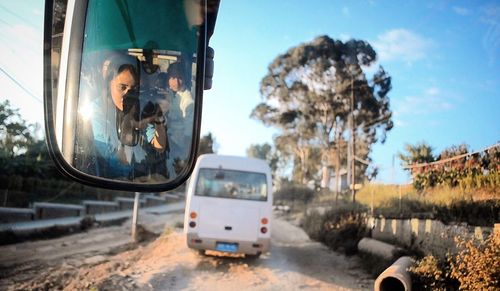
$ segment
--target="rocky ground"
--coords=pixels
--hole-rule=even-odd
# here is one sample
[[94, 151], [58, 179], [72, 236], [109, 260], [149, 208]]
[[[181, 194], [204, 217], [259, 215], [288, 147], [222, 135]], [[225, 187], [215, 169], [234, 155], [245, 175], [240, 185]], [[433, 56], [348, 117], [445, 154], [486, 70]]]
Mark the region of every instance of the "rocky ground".
[[304, 289], [327, 290], [372, 290], [373, 280], [361, 267], [362, 263], [357, 256], [348, 257], [330, 250], [319, 243], [311, 241], [302, 230], [282, 217], [276, 217], [273, 222], [272, 243], [270, 252], [257, 259], [246, 258], [238, 255], [231, 256], [215, 253], [203, 255], [186, 247], [185, 239], [182, 233], [182, 212], [163, 214], [148, 214], [141, 217], [140, 243], [130, 243], [130, 220], [119, 226], [91, 229], [86, 232], [56, 239], [30, 242], [0, 247], [0, 290], [238, 290], [295, 290]]

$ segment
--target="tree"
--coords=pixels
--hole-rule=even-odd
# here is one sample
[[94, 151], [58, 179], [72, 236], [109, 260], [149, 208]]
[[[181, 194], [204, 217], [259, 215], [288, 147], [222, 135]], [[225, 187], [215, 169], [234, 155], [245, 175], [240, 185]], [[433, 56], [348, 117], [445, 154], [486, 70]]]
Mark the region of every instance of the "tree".
[[277, 154], [273, 149], [271, 145], [267, 143], [263, 143], [265, 144], [252, 144], [246, 151], [247, 156], [261, 159], [267, 161], [271, 169], [271, 172], [274, 180], [278, 165], [279, 159]]
[[399, 159], [406, 165], [410, 165], [418, 163], [429, 163], [435, 161], [435, 158], [432, 152], [434, 149], [424, 141], [421, 142], [414, 145], [409, 144], [405, 144], [405, 153], [398, 152]]
[[29, 145], [33, 144], [35, 140], [32, 134], [34, 126], [29, 124], [24, 120], [21, 117], [18, 109], [12, 109], [9, 100], [6, 100], [2, 103], [0, 103], [0, 150], [2, 151], [1, 155], [4, 157], [11, 158], [26, 151]]
[[[364, 160], [368, 159], [371, 146], [381, 136], [381, 142], [385, 141], [386, 132], [393, 127], [388, 94], [391, 88], [391, 78], [380, 66], [371, 79], [367, 79], [363, 70], [376, 63], [376, 53], [367, 42], [359, 40], [350, 40], [345, 43], [321, 35], [309, 43], [299, 45], [276, 57], [269, 66], [267, 74], [261, 81], [260, 93], [264, 101], [256, 106], [250, 115], [266, 124], [277, 128], [281, 131], [275, 139], [276, 149], [293, 160], [294, 172], [301, 172], [302, 182], [306, 182], [308, 175], [319, 173], [321, 167], [323, 171], [335, 168], [338, 174], [346, 152], [346, 137], [349, 129], [348, 121], [351, 111], [351, 97], [353, 97], [354, 129], [356, 148], [363, 147], [356, 156]], [[367, 166], [360, 163], [358, 172], [363, 175]], [[315, 156], [319, 150], [319, 157]]]
[[203, 154], [216, 153], [216, 148], [217, 146], [216, 141], [214, 136], [210, 132], [205, 135], [201, 137], [199, 144], [198, 152], [198, 156]]
[[[402, 166], [410, 166], [414, 164], [429, 163], [435, 161], [435, 158], [433, 154], [433, 148], [424, 141], [421, 142], [414, 145], [409, 144], [405, 144], [405, 153], [398, 152], [398, 157], [402, 162]], [[411, 172], [414, 177], [418, 174], [424, 169], [421, 168], [404, 168]]]
[[464, 143], [457, 146], [458, 145], [453, 145], [444, 149], [439, 155], [437, 159], [438, 160], [443, 160], [461, 155], [466, 154], [470, 151], [470, 146]]
[[12, 108], [9, 101], [0, 102], [0, 175], [6, 176], [13, 175], [19, 175], [25, 177], [29, 177], [50, 178], [55, 177], [59, 178], [60, 176], [49, 156], [47, 148], [44, 140], [36, 138], [36, 133], [39, 128], [39, 125], [28, 124], [21, 116], [18, 109]]

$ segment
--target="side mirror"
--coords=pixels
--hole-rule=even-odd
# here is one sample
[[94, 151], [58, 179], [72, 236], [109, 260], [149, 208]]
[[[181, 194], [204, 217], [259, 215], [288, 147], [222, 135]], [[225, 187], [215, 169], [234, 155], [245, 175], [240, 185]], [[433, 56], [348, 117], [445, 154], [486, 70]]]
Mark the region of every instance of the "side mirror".
[[[49, 150], [58, 168], [74, 180], [92, 186], [131, 191], [163, 191], [173, 189], [185, 181], [193, 170], [197, 152], [200, 130], [202, 97], [203, 89], [211, 87], [211, 80], [213, 69], [213, 50], [208, 48], [208, 39], [213, 30], [218, 1], [167, 0], [151, 1], [123, 0], [47, 0], [45, 10], [44, 57], [44, 93], [45, 125]], [[207, 67], [207, 49], [210, 53]]]

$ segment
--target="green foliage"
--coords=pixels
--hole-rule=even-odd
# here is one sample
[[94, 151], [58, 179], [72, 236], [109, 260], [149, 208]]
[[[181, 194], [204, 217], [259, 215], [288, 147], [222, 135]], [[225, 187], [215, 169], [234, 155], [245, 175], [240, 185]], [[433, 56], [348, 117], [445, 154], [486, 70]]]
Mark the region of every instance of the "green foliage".
[[406, 219], [416, 217], [421, 217], [430, 218], [435, 215], [431, 215], [435, 212], [436, 205], [428, 203], [424, 201], [418, 199], [402, 198], [392, 198], [382, 203], [375, 209], [374, 214], [376, 216], [382, 216], [386, 218], [391, 218]]
[[321, 241], [322, 237], [322, 233], [324, 225], [324, 215], [322, 215], [317, 211], [311, 211], [311, 212], [307, 214], [304, 218], [302, 222], [302, 227], [306, 232], [310, 238], [317, 241]]
[[198, 151], [198, 156], [204, 154], [216, 153], [217, 149], [217, 144], [214, 136], [210, 132], [200, 138], [199, 146]]
[[[52, 161], [49, 156], [45, 141], [36, 138], [37, 126], [28, 123], [22, 119], [17, 109], [13, 109], [8, 100], [0, 104], [0, 174], [4, 176], [14, 176], [33, 177], [49, 179], [52, 178], [61, 178]], [[22, 189], [17, 184], [18, 178], [12, 184], [14, 190]], [[7, 185], [6, 183], [1, 185]]]
[[[319, 178], [317, 174], [324, 161], [338, 168], [340, 154], [345, 156], [345, 134], [349, 131], [348, 120], [351, 116], [351, 100], [357, 112], [354, 118], [357, 157], [367, 159], [372, 145], [380, 139], [384, 142], [386, 132], [392, 128], [391, 114], [388, 93], [391, 89], [391, 78], [381, 66], [369, 80], [362, 69], [376, 63], [377, 56], [370, 44], [361, 40], [350, 40], [345, 42], [334, 40], [327, 36], [321, 36], [308, 43], [301, 44], [276, 57], [269, 66], [267, 75], [262, 78], [260, 92], [264, 101], [256, 106], [252, 112], [251, 117], [258, 119], [265, 125], [277, 128], [279, 132], [275, 139], [275, 146], [280, 153], [280, 157], [289, 160], [293, 165], [294, 180], [304, 183]], [[358, 173], [365, 173], [367, 167], [361, 163]]]
[[438, 186], [459, 187], [464, 190], [468, 190], [486, 187], [487, 188], [500, 188], [500, 171], [496, 170], [496, 169], [483, 172], [476, 169], [464, 169], [462, 170], [430, 170], [416, 175], [413, 182], [415, 189], [421, 191]]
[[496, 199], [491, 200], [469, 201], [462, 200], [454, 201], [449, 205], [445, 206], [435, 207], [436, 216], [442, 221], [446, 223], [455, 222], [465, 222], [470, 225], [481, 226], [490, 226], [500, 221], [500, 200]]
[[12, 158], [17, 155], [24, 152], [34, 141], [33, 132], [34, 125], [29, 124], [24, 120], [21, 117], [18, 109], [13, 109], [8, 100], [6, 100], [0, 104], [0, 158], [1, 160]]
[[302, 225], [307, 234], [313, 239], [323, 243], [333, 250], [342, 250], [346, 255], [351, 255], [357, 252], [357, 243], [368, 233], [368, 229], [366, 225], [366, 209], [357, 204], [348, 204], [343, 206], [333, 208], [324, 214], [320, 214], [314, 211], [305, 216]]
[[454, 254], [448, 254], [447, 260], [439, 260], [432, 256], [426, 256], [419, 260], [409, 270], [412, 277], [413, 287], [418, 290], [498, 290], [500, 283], [500, 231], [492, 234], [485, 240], [480, 242], [468, 239], [456, 238], [456, 244], [458, 252]]
[[398, 158], [406, 165], [411, 165], [417, 163], [426, 163], [433, 162], [435, 159], [433, 153], [433, 148], [424, 141], [420, 142], [415, 145], [405, 144], [405, 153], [398, 153]]
[[496, 199], [475, 201], [467, 200], [455, 200], [448, 204], [437, 204], [420, 199], [398, 198], [392, 198], [380, 204], [374, 211], [375, 216], [382, 216], [386, 218], [408, 219], [411, 218], [422, 218], [437, 219], [445, 223], [465, 223], [476, 226], [490, 226], [500, 221], [500, 200]]
[[[458, 187], [463, 190], [468, 190], [482, 188], [500, 188], [500, 146], [491, 148], [483, 152], [468, 154], [469, 150], [469, 146], [465, 144], [457, 146], [452, 146], [442, 151], [437, 161], [443, 161], [439, 163], [425, 164], [411, 168], [414, 188], [419, 191], [423, 191], [438, 186], [446, 186], [451, 188]], [[426, 145], [415, 146], [415, 147], [407, 145], [409, 154], [406, 156], [400, 154], [400, 158], [408, 164], [415, 163], [430, 162], [423, 159], [416, 159], [415, 156], [423, 151], [421, 148], [431, 148]]]
[[500, 286], [500, 232], [496, 232], [487, 238], [484, 242], [478, 243], [468, 240], [457, 239], [457, 246], [461, 249], [455, 256], [450, 256], [448, 260], [451, 267], [450, 277], [460, 282], [460, 289], [465, 290], [497, 290]]
[[414, 266], [410, 267], [409, 272], [412, 278], [413, 288], [417, 290], [458, 290], [458, 281], [454, 280], [447, 275], [450, 273], [450, 265], [445, 261], [441, 261], [431, 255], [428, 255], [417, 261], [417, 262]]
[[[71, 181], [59, 173], [50, 157], [44, 140], [36, 139], [36, 126], [28, 124], [21, 117], [17, 109], [13, 109], [8, 101], [0, 103], [0, 200], [1, 206], [14, 207], [29, 207], [29, 204], [36, 201], [51, 202], [78, 203], [83, 199], [111, 200], [118, 195], [132, 198], [132, 193], [123, 191], [115, 191], [89, 187]], [[215, 153], [216, 143], [213, 134], [209, 133], [200, 139], [199, 153]]]
[[82, 200], [89, 199], [106, 200], [110, 200], [119, 195], [125, 197], [134, 197], [131, 192], [107, 190], [82, 185], [78, 183], [69, 180], [63, 177], [55, 179], [51, 179], [32, 177], [26, 177], [17, 175], [11, 176], [6, 176], [0, 175], [0, 200], [1, 206], [14, 207], [29, 207], [32, 202], [40, 202], [78, 203]]
[[437, 219], [445, 223], [459, 223], [464, 222], [470, 225], [481, 226], [490, 226], [500, 221], [500, 202], [498, 195], [498, 190], [482, 190], [478, 189], [474, 190], [475, 196], [478, 198], [473, 200], [470, 194], [464, 194], [460, 189], [443, 186], [435, 187], [426, 191], [418, 193], [412, 189], [411, 185], [393, 185], [369, 184], [358, 191], [358, 201], [367, 206], [371, 206], [373, 202], [375, 216], [381, 215], [387, 218], [422, 218]]
[[273, 177], [275, 177], [275, 174], [278, 167], [279, 158], [277, 152], [273, 150], [272, 146], [267, 143], [263, 143], [265, 144], [252, 144], [246, 151], [247, 156], [256, 158], [264, 160], [269, 164]]
[[314, 195], [314, 191], [308, 188], [303, 186], [293, 185], [285, 185], [275, 192], [274, 195], [275, 204], [286, 202], [295, 202], [308, 203], [313, 199]]

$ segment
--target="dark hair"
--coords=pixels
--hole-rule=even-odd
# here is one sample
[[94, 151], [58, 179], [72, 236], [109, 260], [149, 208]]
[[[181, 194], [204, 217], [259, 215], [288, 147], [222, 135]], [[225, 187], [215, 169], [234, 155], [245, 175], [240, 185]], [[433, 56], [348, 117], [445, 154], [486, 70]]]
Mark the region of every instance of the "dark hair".
[[185, 73], [181, 63], [177, 62], [170, 64], [167, 70], [168, 79], [172, 77], [175, 78], [179, 78], [185, 81], [186, 79]]
[[109, 82], [114, 78], [121, 73], [125, 71], [129, 71], [133, 76], [135, 80], [139, 83], [139, 76], [137, 68], [137, 59], [129, 55], [123, 54], [119, 54], [113, 56], [105, 61], [107, 64], [107, 68], [103, 69], [103, 76], [106, 83], [106, 87], [109, 86]]

